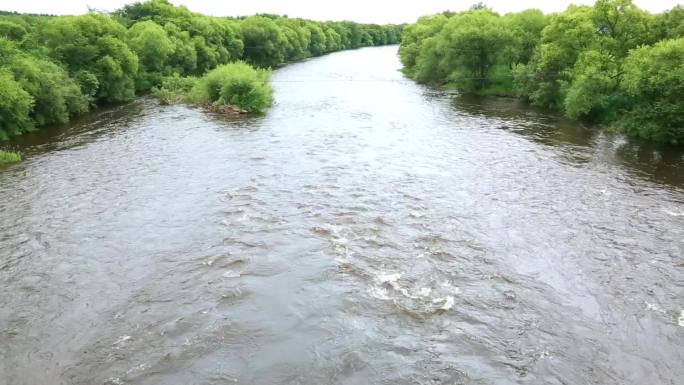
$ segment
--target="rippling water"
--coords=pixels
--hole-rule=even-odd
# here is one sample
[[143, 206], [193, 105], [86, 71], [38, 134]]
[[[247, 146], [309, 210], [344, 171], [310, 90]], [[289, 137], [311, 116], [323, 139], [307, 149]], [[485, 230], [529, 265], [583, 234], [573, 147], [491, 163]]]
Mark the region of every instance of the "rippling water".
[[414, 84], [397, 72], [396, 46], [339, 53], [288, 66], [274, 73], [277, 103], [265, 117], [235, 118], [212, 116], [185, 106], [160, 107], [149, 98], [92, 115], [67, 128], [21, 139], [26, 161], [0, 171], [0, 385], [248, 384], [683, 384], [684, 376], [684, 152], [661, 149], [583, 127], [506, 99], [475, 99], [448, 95]]

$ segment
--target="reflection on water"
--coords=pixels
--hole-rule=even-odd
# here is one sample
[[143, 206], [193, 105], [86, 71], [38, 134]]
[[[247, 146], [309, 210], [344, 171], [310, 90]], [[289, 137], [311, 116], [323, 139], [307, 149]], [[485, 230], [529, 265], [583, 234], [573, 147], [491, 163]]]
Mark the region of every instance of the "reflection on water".
[[459, 96], [452, 99], [455, 109], [468, 114], [502, 119], [500, 128], [520, 134], [527, 138], [543, 144], [561, 148], [577, 159], [593, 159], [600, 158], [600, 161], [624, 167], [628, 171], [633, 172], [635, 176], [678, 187], [684, 187], [684, 151], [680, 148], [650, 143], [584, 125], [553, 114], [548, 111], [531, 107], [516, 99], [500, 98], [486, 98], [471, 96]]
[[684, 161], [681, 151], [648, 145], [573, 123], [507, 99], [483, 99], [445, 95], [402, 78], [394, 46], [343, 52], [288, 66], [274, 73], [277, 103], [267, 115], [237, 118], [213, 115], [183, 106], [159, 106], [149, 98], [94, 114], [68, 127], [34, 134], [15, 143], [26, 155], [25, 161], [0, 171], [0, 384], [293, 384], [677, 384], [684, 376], [684, 269]]

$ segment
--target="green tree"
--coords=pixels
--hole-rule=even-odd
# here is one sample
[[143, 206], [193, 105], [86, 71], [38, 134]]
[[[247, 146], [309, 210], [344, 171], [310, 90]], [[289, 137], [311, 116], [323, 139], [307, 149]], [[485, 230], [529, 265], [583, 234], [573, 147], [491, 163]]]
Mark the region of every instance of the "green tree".
[[19, 24], [11, 21], [0, 20], [0, 37], [4, 37], [10, 40], [18, 41], [24, 38], [27, 33], [26, 28]]
[[241, 28], [244, 44], [244, 57], [251, 63], [261, 67], [274, 67], [285, 62], [286, 39], [278, 26], [272, 19], [261, 16], [253, 16], [245, 19], [241, 24]]
[[33, 123], [30, 118], [29, 115], [33, 105], [33, 99], [21, 86], [14, 78], [12, 74], [5, 70], [0, 68], [0, 84], [3, 84], [0, 88], [0, 139], [5, 140], [14, 135], [18, 135], [29, 130], [33, 127]]
[[410, 74], [414, 72], [418, 56], [420, 52], [425, 39], [434, 36], [441, 31], [441, 30], [448, 21], [448, 17], [442, 14], [437, 15], [420, 17], [417, 22], [409, 26], [404, 30], [402, 42], [399, 51], [401, 61], [405, 68], [405, 72]]
[[67, 76], [66, 72], [59, 66], [49, 61], [23, 55], [19, 55], [12, 59], [9, 67], [13, 73], [16, 81], [22, 86], [23, 90], [29, 93], [33, 100], [30, 116], [37, 126], [56, 123], [66, 123], [71, 116], [86, 112], [89, 107], [89, 100], [81, 91], [77, 83]]
[[197, 52], [188, 31], [183, 31], [171, 21], [163, 25], [173, 46], [173, 50], [170, 54], [167, 60], [167, 64], [172, 72], [175, 72], [186, 75], [196, 73], [197, 67]]
[[598, 46], [598, 39], [593, 21], [593, 9], [589, 7], [570, 6], [567, 11], [555, 15], [550, 18], [549, 23], [542, 31], [541, 42], [527, 65], [519, 65], [515, 72], [517, 91], [536, 105], [562, 109], [564, 102], [564, 96], [561, 91], [569, 80], [570, 70], [575, 64], [581, 52]]
[[106, 15], [92, 13], [81, 16], [68, 16], [54, 18], [46, 22], [40, 33], [40, 38], [44, 43], [48, 53], [51, 57], [65, 64], [72, 75], [84, 71], [94, 75], [97, 80], [98, 88], [94, 94], [97, 101], [108, 102], [117, 102], [130, 100], [135, 94], [134, 79], [138, 70], [138, 58], [130, 49], [124, 41], [127, 29]]
[[152, 21], [144, 21], [133, 24], [127, 33], [127, 44], [137, 55], [142, 69], [146, 71], [152, 71], [159, 72], [163, 71], [167, 63], [168, 58], [174, 52], [174, 45], [164, 28]]
[[656, 141], [684, 145], [684, 76], [684, 38], [660, 41], [652, 46], [645, 46], [631, 51], [624, 65], [624, 74], [621, 88], [633, 98], [631, 107], [623, 113], [616, 124], [628, 134]]
[[[437, 41], [433, 44], [424, 46], [420, 55], [441, 56], [438, 65], [440, 72], [446, 75], [445, 81], [455, 85], [460, 89], [467, 91], [479, 91], [487, 87], [491, 80], [490, 76], [495, 66], [502, 64], [502, 52], [505, 47], [514, 43], [513, 35], [506, 29], [502, 19], [499, 15], [486, 9], [479, 9], [452, 16], [436, 37]], [[424, 61], [418, 61], [417, 66], [424, 65]], [[419, 68], [418, 73], [425, 72]]]
[[136, 89], [141, 90], [147, 90], [160, 83], [162, 78], [168, 71], [167, 69], [169, 57], [173, 54], [175, 48], [174, 43], [169, 37], [165, 29], [151, 20], [134, 23], [127, 32], [127, 43], [131, 50], [136, 53], [139, 59], [140, 68], [136, 77]]
[[610, 53], [617, 57], [622, 57], [626, 56], [629, 50], [643, 44], [652, 43], [648, 29], [651, 22], [651, 16], [646, 12], [633, 5], [632, 0], [597, 0], [593, 8], [593, 21], [599, 38], [599, 42], [602, 50]]
[[653, 40], [675, 39], [676, 38], [684, 37], [684, 6], [678, 5], [667, 11], [657, 15], [653, 19], [650, 28], [653, 32]]
[[520, 63], [525, 64], [530, 61], [536, 49], [540, 42], [542, 31], [547, 24], [548, 19], [540, 10], [534, 9], [530, 9], [517, 13], [506, 14], [504, 22], [506, 28], [511, 31], [516, 41], [514, 45], [505, 48], [510, 48], [512, 52], [510, 55], [511, 59], [509, 64], [515, 64]]
[[565, 111], [568, 116], [575, 119], [588, 119], [596, 121], [610, 121], [615, 119], [618, 107], [624, 100], [623, 94], [619, 89], [619, 85], [621, 73], [619, 64], [614, 56], [608, 53], [595, 50], [590, 50], [582, 53], [572, 70], [572, 81], [566, 84], [564, 104]]
[[320, 55], [326, 51], [326, 38], [325, 34], [320, 26], [315, 23], [311, 22], [306, 22], [305, 27], [310, 31], [310, 41], [308, 49], [311, 55], [316, 56]]

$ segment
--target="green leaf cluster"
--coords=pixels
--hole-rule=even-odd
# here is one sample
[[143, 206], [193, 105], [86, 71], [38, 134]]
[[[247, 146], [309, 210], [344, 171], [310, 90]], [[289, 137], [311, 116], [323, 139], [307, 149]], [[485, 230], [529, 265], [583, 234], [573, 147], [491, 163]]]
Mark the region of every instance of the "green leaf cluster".
[[215, 107], [233, 106], [247, 112], [264, 112], [273, 102], [273, 90], [269, 82], [270, 70], [264, 69], [256, 69], [244, 62], [236, 62], [222, 65], [210, 71], [196, 82], [189, 94], [189, 100], [194, 103], [201, 104], [209, 104]]

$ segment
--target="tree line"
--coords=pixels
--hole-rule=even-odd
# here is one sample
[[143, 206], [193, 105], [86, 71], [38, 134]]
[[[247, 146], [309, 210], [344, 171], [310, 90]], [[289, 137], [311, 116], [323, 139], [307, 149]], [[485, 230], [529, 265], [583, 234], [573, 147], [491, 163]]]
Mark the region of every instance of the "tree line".
[[199, 76], [223, 64], [242, 61], [259, 68], [277, 67], [288, 62], [339, 50], [399, 43], [402, 27], [398, 25], [378, 25], [349, 22], [320, 22], [267, 14], [235, 18], [206, 16], [172, 4], [165, 0], [152, 0], [128, 5], [110, 14], [93, 12], [78, 16], [59, 16], [0, 13], [0, 140], [32, 130], [40, 126], [65, 123], [73, 116], [82, 114], [98, 105], [129, 101], [137, 94], [162, 85], [166, 79]]
[[490, 95], [519, 96], [534, 105], [560, 110], [570, 118], [603, 124], [631, 135], [654, 141], [684, 145], [684, 9], [681, 5], [660, 14], [651, 14], [637, 7], [629, 0], [599, 0], [592, 6], [569, 6], [566, 11], [547, 15], [536, 9], [500, 15], [480, 4], [466, 11], [457, 13], [448, 12], [422, 17], [404, 29], [400, 52], [405, 73], [419, 82], [452, 87], [463, 92]]

